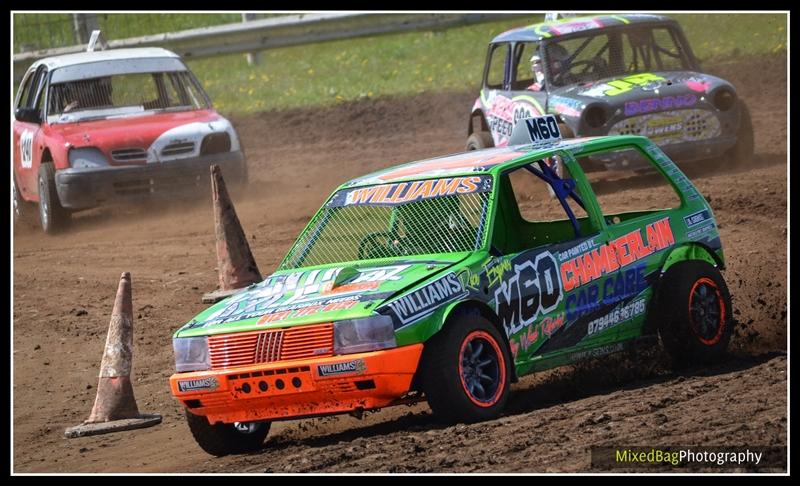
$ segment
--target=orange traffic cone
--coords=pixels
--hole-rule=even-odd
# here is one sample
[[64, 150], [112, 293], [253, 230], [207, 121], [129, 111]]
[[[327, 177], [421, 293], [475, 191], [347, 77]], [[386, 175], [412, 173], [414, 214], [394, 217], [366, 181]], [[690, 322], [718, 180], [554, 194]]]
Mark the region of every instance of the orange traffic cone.
[[211, 165], [212, 198], [213, 198], [217, 255], [219, 278], [219, 290], [203, 295], [203, 302], [212, 303], [223, 299], [252, 284], [260, 282], [262, 278], [226, 188], [225, 183], [218, 165]]
[[146, 427], [161, 423], [161, 415], [143, 415], [139, 413], [130, 379], [133, 345], [133, 327], [131, 285], [130, 273], [124, 272], [121, 277], [111, 318], [100, 371], [95, 403], [88, 419], [82, 425], [65, 429], [65, 437], [72, 438]]

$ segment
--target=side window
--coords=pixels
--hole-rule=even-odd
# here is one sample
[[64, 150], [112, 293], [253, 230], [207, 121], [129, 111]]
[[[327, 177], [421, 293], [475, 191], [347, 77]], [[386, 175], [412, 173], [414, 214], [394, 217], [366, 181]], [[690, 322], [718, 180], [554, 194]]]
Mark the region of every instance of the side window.
[[488, 68], [486, 73], [485, 86], [490, 89], [503, 89], [505, 78], [505, 63], [509, 48], [509, 44], [496, 44], [491, 47], [490, 58]]
[[664, 28], [659, 28], [653, 30], [654, 44], [654, 52], [660, 70], [680, 70], [685, 69], [683, 61], [683, 56], [676, 38], [671, 30]]
[[25, 98], [25, 106], [30, 107], [36, 107], [36, 97], [43, 82], [46, 73], [46, 69], [44, 66], [40, 66], [37, 70], [31, 85], [30, 89]]
[[[680, 207], [682, 201], [677, 191], [663, 175], [654, 169], [653, 171], [637, 174], [631, 171], [617, 171], [613, 176], [605, 171], [595, 171], [586, 174], [595, 195], [607, 225], [615, 225], [638, 217], [647, 215], [655, 211]], [[596, 153], [577, 159], [582, 169], [587, 172], [600, 165], [611, 164], [638, 169], [647, 168], [652, 164], [646, 155], [634, 147], [622, 147]]]
[[22, 86], [18, 95], [18, 100], [15, 108], [20, 108], [26, 106], [26, 101], [30, 96], [31, 87], [33, 83], [35, 76], [35, 72], [29, 72], [24, 79]]
[[203, 94], [202, 88], [197, 80], [188, 72], [184, 72], [179, 75], [183, 78], [187, 93], [193, 106], [198, 107], [207, 107], [207, 102]]
[[176, 73], [168, 73], [164, 75], [159, 74], [157, 82], [160, 88], [164, 90], [163, 96], [167, 101], [167, 106], [189, 105], [189, 104], [186, 98], [186, 93], [181, 83], [175, 78], [180, 74]]
[[538, 52], [538, 45], [534, 43], [517, 43], [514, 48], [512, 70], [513, 75], [511, 89], [514, 90], [524, 90], [536, 82], [531, 61], [531, 57]]
[[34, 105], [40, 113], [40, 114], [44, 120], [44, 104], [46, 96], [47, 82], [47, 73], [46, 68], [41, 74], [39, 81]]
[[[541, 172], [541, 166], [537, 161], [528, 166], [522, 167], [500, 176], [498, 194], [498, 209], [493, 234], [493, 247], [502, 254], [514, 253], [542, 245], [568, 241], [600, 230], [592, 227], [587, 211], [582, 206], [584, 199], [576, 188], [573, 192], [577, 199], [568, 196], [565, 200], [566, 208], [552, 190], [550, 185], [533, 172]], [[561, 178], [572, 179], [566, 167], [556, 168], [562, 162], [557, 155], [543, 161], [561, 174]]]
[[[567, 219], [568, 215], [559, 200], [552, 191], [550, 185], [525, 168], [520, 168], [509, 174], [512, 186], [521, 217], [527, 222], [531, 223]], [[588, 216], [585, 210], [573, 198], [567, 198], [566, 201], [576, 218], [580, 219]], [[558, 164], [563, 164], [557, 155], [544, 161], [554, 168]], [[560, 169], [562, 178], [572, 178], [565, 166]], [[533, 164], [534, 168], [539, 168], [538, 164]]]

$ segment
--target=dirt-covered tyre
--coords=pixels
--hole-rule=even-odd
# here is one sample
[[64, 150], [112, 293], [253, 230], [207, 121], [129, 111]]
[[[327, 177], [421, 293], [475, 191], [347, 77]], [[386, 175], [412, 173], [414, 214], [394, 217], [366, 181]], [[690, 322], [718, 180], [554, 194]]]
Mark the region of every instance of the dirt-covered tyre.
[[508, 399], [512, 361], [503, 339], [497, 329], [484, 317], [477, 315], [459, 315], [426, 343], [421, 364], [421, 385], [430, 406], [437, 418], [447, 423], [474, 422], [496, 418], [503, 410]]
[[33, 212], [33, 205], [22, 197], [18, 188], [15, 178], [13, 178], [12, 193], [13, 199], [14, 221], [14, 225], [26, 225], [30, 223], [31, 215]]
[[270, 429], [271, 422], [256, 422], [229, 424], [220, 423], [211, 425], [206, 417], [193, 414], [186, 409], [186, 417], [191, 433], [198, 444], [205, 452], [218, 457], [233, 454], [240, 454], [260, 450]]
[[488, 132], [482, 131], [478, 131], [470, 135], [467, 141], [466, 146], [466, 151], [478, 150], [493, 147], [494, 143], [491, 134]]
[[754, 161], [754, 138], [752, 122], [749, 111], [744, 102], [740, 102], [741, 112], [736, 144], [722, 155], [703, 161], [702, 169], [706, 171], [715, 172], [721, 170], [726, 170], [751, 166]]
[[40, 165], [38, 176], [39, 212], [39, 218], [42, 229], [49, 234], [53, 234], [65, 229], [68, 227], [71, 221], [71, 213], [66, 209], [62, 207], [56, 190], [55, 177], [55, 169], [53, 165], [49, 163], [44, 163]]
[[715, 362], [724, 356], [733, 331], [732, 308], [730, 294], [722, 276], [716, 267], [705, 261], [692, 260], [678, 263], [669, 268], [659, 285], [656, 300], [655, 316], [657, 329], [664, 347], [672, 359], [675, 368], [680, 369], [695, 364], [705, 364]]
[[558, 124], [560, 133], [562, 138], [565, 139], [571, 138], [575, 138], [575, 136], [574, 132], [567, 124], [562, 122]]
[[754, 151], [754, 136], [752, 122], [749, 110], [745, 103], [740, 100], [740, 105], [741, 113], [736, 145], [727, 153], [728, 162], [734, 167], [744, 167], [753, 163]]

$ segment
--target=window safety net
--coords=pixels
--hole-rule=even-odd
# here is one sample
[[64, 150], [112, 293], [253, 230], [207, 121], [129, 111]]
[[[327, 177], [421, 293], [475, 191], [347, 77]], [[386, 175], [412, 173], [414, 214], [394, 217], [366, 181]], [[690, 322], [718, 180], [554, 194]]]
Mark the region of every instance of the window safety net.
[[295, 244], [281, 265], [281, 270], [348, 261], [390, 259], [411, 255], [452, 253], [476, 250], [480, 247], [483, 235], [490, 191], [430, 198], [399, 204], [328, 205], [320, 211]]

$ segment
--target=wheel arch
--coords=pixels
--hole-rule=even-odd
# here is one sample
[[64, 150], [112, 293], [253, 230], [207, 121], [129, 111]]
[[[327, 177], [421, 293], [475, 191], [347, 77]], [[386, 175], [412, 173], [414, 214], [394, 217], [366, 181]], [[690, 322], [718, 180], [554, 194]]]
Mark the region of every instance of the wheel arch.
[[[477, 131], [484, 131], [489, 132], [489, 127], [482, 109], [479, 108], [472, 111], [470, 115], [468, 127], [468, 136], [472, 134]], [[479, 125], [476, 131], [476, 123]]]
[[54, 159], [52, 155], [52, 153], [49, 147], [45, 147], [42, 152], [41, 158], [40, 160], [42, 164], [47, 163], [54, 163]]
[[518, 378], [514, 364], [514, 357], [511, 349], [509, 340], [504, 328], [498, 316], [486, 303], [476, 300], [464, 300], [450, 305], [445, 310], [441, 322], [441, 326], [435, 331], [438, 332], [446, 326], [456, 317], [460, 315], [479, 315], [485, 318], [495, 327], [502, 338], [503, 344], [508, 352], [508, 355], [511, 359], [511, 382], [517, 382]]
[[698, 242], [690, 242], [672, 249], [665, 259], [660, 271], [662, 275], [668, 271], [670, 267], [679, 262], [690, 260], [698, 260], [705, 261], [721, 269], [725, 269], [725, 265], [724, 261], [716, 252], [706, 245]]
[[[653, 294], [648, 305], [647, 316], [655, 316], [660, 294], [660, 289], [664, 276], [671, 267], [679, 263], [689, 261], [703, 261], [721, 269], [725, 268], [724, 261], [711, 248], [698, 242], [692, 242], [680, 246], [670, 251], [663, 263], [657, 279], [653, 285]], [[654, 332], [656, 324], [654, 318], [648, 317], [645, 324], [645, 332]]]

